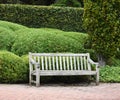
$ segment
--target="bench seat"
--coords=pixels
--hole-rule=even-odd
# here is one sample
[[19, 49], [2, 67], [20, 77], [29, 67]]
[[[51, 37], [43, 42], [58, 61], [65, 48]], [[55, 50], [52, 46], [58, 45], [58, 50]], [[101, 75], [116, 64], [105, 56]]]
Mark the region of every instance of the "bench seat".
[[[72, 70], [66, 71], [60, 70], [58, 71], [54, 70], [51, 70], [47, 71], [39, 71], [40, 76], [59, 76], [66, 75], [67, 76], [74, 75], [78, 76], [76, 75], [94, 75], [98, 73], [96, 71], [92, 71], [80, 70]], [[36, 75], [36, 72], [33, 72], [32, 75]]]

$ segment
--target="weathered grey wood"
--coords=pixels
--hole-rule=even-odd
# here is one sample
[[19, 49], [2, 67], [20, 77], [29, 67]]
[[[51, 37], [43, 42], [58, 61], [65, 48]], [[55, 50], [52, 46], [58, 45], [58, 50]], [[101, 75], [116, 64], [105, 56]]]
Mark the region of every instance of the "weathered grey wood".
[[[40, 76], [56, 76], [69, 75], [94, 75], [98, 72], [94, 71], [91, 71], [79, 70], [80, 71], [76, 70], [68, 70], [70, 71], [66, 70], [68, 71], [62, 70], [56, 70], [52, 71], [54, 70], [48, 70], [50, 71], [43, 70], [45, 71], [40, 71], [39, 75], [40, 73]], [[32, 74], [35, 75], [36, 75], [36, 73]]]
[[77, 62], [78, 70], [80, 70], [80, 64], [79, 57], [77, 57]]
[[37, 63], [35, 66], [36, 66], [36, 86], [39, 87], [40, 85], [40, 67]]
[[63, 58], [63, 65], [65, 71], [66, 69], [65, 58], [64, 56]]
[[[68, 54], [56, 53], [29, 53], [29, 68], [30, 72], [29, 77], [30, 83], [29, 81], [30, 85], [32, 83], [36, 83], [36, 86], [39, 86], [40, 84], [40, 76], [58, 76], [65, 75], [63, 76], [68, 75], [95, 75], [96, 77], [96, 84], [100, 83], [99, 82], [99, 70], [98, 65], [99, 67], [98, 63], [95, 62], [90, 59], [89, 53], [78, 54], [66, 53]], [[91, 70], [91, 66], [93, 63], [96, 67], [96, 70], [94, 71]], [[36, 76], [36, 81], [32, 79], [33, 74], [34, 75]], [[35, 65], [35, 69], [34, 67]]]
[[51, 70], [52, 69], [51, 64], [51, 57], [49, 55], [49, 70]]
[[67, 70], [69, 70], [69, 59], [67, 55]]
[[57, 70], [59, 70], [58, 61], [58, 57], [56, 55], [56, 66]]
[[48, 63], [46, 55], [45, 58], [45, 69], [48, 70]]
[[74, 70], [73, 69], [72, 57], [70, 55], [70, 63], [71, 67], [70, 70]]
[[87, 69], [86, 66], [86, 57], [85, 56], [83, 57], [84, 61], [84, 69], [86, 70]]
[[76, 58], [74, 56], [74, 70], [78, 69], [76, 67]]
[[41, 56], [41, 60], [42, 66], [42, 70], [44, 70], [44, 63], [43, 56]]
[[54, 57], [53, 55], [52, 60], [53, 70], [55, 70], [55, 64]]
[[82, 71], [83, 69], [83, 60], [82, 56], [80, 56], [80, 60], [81, 64], [80, 63], [81, 67], [80, 65]]
[[62, 70], [62, 60], [61, 56], [59, 57], [60, 63], [60, 70]]
[[29, 54], [29, 83], [31, 86], [32, 80], [32, 70], [33, 72], [32, 68], [31, 59], [32, 57], [30, 52]]

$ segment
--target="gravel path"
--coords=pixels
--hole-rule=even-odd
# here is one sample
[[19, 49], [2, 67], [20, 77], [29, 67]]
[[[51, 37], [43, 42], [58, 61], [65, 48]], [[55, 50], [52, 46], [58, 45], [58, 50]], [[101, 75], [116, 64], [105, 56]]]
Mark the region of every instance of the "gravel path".
[[78, 85], [80, 84], [70, 86], [70, 85], [61, 86], [59, 85], [43, 85], [39, 87], [31, 86], [23, 84], [22, 85], [20, 84], [11, 85], [7, 84], [0, 84], [0, 100], [120, 100], [120, 83], [116, 83], [112, 84], [108, 83], [100, 83], [100, 85], [99, 86], [91, 85]]

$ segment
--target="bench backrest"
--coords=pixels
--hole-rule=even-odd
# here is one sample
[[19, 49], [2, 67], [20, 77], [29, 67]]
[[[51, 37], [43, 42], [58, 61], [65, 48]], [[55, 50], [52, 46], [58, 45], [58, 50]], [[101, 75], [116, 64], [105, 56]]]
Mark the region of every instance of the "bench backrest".
[[62, 53], [64, 54], [58, 53], [29, 53], [29, 58], [33, 59], [34, 61], [40, 64], [40, 70], [91, 70], [91, 68], [89, 62], [88, 62], [90, 58], [89, 53], [78, 54], [66, 53], [68, 54], [64, 53], [66, 54]]

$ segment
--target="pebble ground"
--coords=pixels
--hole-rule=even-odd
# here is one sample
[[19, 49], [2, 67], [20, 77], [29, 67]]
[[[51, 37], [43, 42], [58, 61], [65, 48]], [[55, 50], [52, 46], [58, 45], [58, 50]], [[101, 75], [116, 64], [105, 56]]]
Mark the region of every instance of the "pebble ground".
[[24, 84], [0, 84], [0, 100], [120, 100], [120, 83], [111, 83], [113, 84], [107, 83], [99, 83], [101, 84], [97, 86], [93, 85], [70, 85], [62, 85], [62, 86], [58, 84], [59, 85], [42, 85], [39, 87], [31, 86]]

